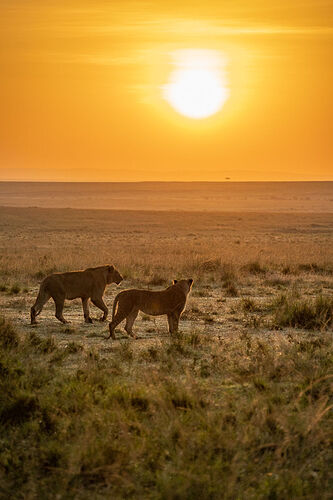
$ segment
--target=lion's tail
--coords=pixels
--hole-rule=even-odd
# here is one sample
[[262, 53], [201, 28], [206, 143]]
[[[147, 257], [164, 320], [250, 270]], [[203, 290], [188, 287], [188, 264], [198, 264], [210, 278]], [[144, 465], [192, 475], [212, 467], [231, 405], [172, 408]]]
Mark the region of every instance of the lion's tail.
[[31, 320], [31, 324], [35, 324], [36, 322], [36, 316], [38, 316], [41, 312], [45, 303], [48, 301], [51, 296], [49, 290], [48, 291], [47, 281], [46, 283], [45, 280], [41, 283], [38, 295], [34, 304], [31, 308], [30, 312]]
[[115, 298], [113, 303], [112, 314], [112, 320], [113, 320], [116, 313], [116, 311], [118, 307], [119, 297], [119, 293]]
[[119, 293], [115, 298], [113, 303], [112, 314], [112, 319], [110, 323], [109, 324], [109, 335], [104, 339], [110, 339], [111, 337], [115, 338], [114, 336], [112, 324], [114, 318], [118, 307], [119, 297]]

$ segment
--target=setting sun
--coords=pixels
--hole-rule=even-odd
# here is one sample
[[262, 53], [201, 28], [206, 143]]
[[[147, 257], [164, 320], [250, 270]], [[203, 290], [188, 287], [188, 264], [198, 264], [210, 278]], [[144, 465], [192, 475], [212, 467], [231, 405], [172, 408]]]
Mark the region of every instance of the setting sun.
[[221, 61], [217, 54], [213, 51], [203, 50], [183, 50], [175, 53], [174, 57], [177, 68], [171, 73], [169, 83], [163, 86], [163, 96], [177, 112], [190, 118], [197, 119], [203, 119], [218, 112], [222, 107], [227, 98], [229, 93], [224, 80], [224, 76], [221, 70]]
[[243, 0], [195, 2], [167, 0], [148, 1], [149, 9], [136, 0], [79, 0], [32, 0], [28, 2], [4, 0], [0, 8], [0, 56], [1, 77], [0, 82], [1, 107], [0, 124], [0, 180], [61, 181], [226, 181], [304, 181], [333, 179], [331, 127], [333, 66], [328, 63], [332, 58], [331, 2], [272, 0], [268, 2]]

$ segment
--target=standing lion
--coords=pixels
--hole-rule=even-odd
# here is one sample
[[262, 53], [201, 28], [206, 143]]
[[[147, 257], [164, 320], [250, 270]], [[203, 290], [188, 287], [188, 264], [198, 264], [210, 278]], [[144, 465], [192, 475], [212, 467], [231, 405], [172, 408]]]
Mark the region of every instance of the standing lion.
[[105, 321], [108, 314], [108, 309], [103, 300], [103, 297], [106, 285], [113, 283], [119, 284], [123, 279], [119, 272], [112, 266], [107, 265], [93, 268], [89, 268], [83, 271], [79, 271], [62, 273], [55, 273], [48, 276], [42, 281], [35, 304], [31, 308], [31, 324], [37, 324], [36, 318], [40, 313], [46, 302], [52, 297], [55, 303], [56, 308], [55, 315], [57, 319], [63, 323], [68, 323], [63, 316], [64, 299], [70, 300], [81, 297], [85, 321], [87, 323], [92, 323], [89, 311], [89, 298], [93, 304], [103, 311], [103, 315], [100, 321]]
[[134, 338], [135, 338], [132, 328], [139, 311], [155, 316], [162, 315], [167, 315], [170, 334], [177, 332], [180, 317], [185, 307], [187, 298], [193, 283], [193, 279], [184, 279], [179, 281], [174, 280], [172, 285], [161, 291], [154, 291], [134, 289], [125, 290], [121, 292], [115, 297], [112, 314], [112, 320], [109, 325], [110, 337], [115, 338], [114, 329], [126, 318], [125, 331]]

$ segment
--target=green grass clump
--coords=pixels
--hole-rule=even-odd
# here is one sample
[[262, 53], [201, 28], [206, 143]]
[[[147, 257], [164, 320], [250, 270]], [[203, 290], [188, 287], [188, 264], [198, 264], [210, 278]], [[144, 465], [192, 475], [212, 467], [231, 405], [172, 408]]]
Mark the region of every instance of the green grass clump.
[[331, 465], [333, 457], [330, 438], [332, 423], [329, 399], [331, 393], [333, 348], [329, 334], [296, 334], [287, 339], [278, 332], [274, 332], [274, 343], [269, 336], [260, 338], [246, 332], [230, 337], [213, 337], [201, 329], [172, 338], [158, 339], [150, 346], [141, 346], [139, 342], [115, 342], [107, 357], [90, 355], [73, 344], [69, 349], [78, 362], [69, 370], [68, 358], [50, 362], [61, 347], [50, 353], [41, 348], [42, 339], [34, 334], [18, 342], [10, 349], [0, 348], [0, 472], [1, 494], [4, 498], [175, 498], [229, 499], [330, 498]]
[[16, 295], [20, 293], [21, 289], [19, 285], [17, 284], [15, 284], [10, 287], [9, 292], [12, 295]]
[[274, 315], [274, 325], [280, 327], [290, 327], [303, 328], [309, 330], [324, 330], [329, 328], [333, 322], [333, 297], [319, 296], [314, 300], [306, 299], [298, 299], [288, 295], [281, 295], [276, 301], [273, 306], [275, 310]]
[[66, 351], [71, 354], [74, 354], [78, 352], [83, 350], [83, 346], [81, 344], [74, 342], [69, 342], [67, 346], [66, 347]]
[[18, 335], [14, 328], [13, 327], [10, 322], [8, 322], [5, 318], [1, 317], [0, 318], [0, 346], [2, 346], [2, 348], [8, 348], [15, 347], [18, 345], [19, 339]]

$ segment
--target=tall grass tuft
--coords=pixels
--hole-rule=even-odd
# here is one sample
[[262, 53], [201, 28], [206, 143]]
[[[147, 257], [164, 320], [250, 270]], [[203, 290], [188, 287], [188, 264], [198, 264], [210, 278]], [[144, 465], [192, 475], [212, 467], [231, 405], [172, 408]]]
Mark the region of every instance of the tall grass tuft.
[[288, 295], [281, 295], [276, 301], [274, 305], [275, 310], [274, 315], [274, 322], [277, 327], [293, 327], [302, 328], [310, 330], [324, 330], [329, 328], [333, 322], [333, 297], [319, 296], [314, 300], [304, 299], [298, 299]]
[[21, 289], [19, 285], [17, 284], [13, 284], [9, 290], [9, 294], [14, 295], [16, 295], [20, 293]]
[[267, 270], [258, 260], [254, 260], [256, 261], [252, 261], [243, 266], [243, 270], [249, 273], [249, 274], [258, 275], [262, 275], [266, 274]]
[[12, 348], [17, 346], [19, 342], [19, 338], [17, 333], [13, 327], [10, 322], [9, 322], [5, 319], [6, 318], [0, 317], [0, 345], [4, 348]]
[[[296, 333], [287, 342], [283, 335], [278, 346], [269, 335], [260, 339], [247, 333], [217, 338], [198, 330], [185, 335], [159, 342], [142, 352], [138, 343], [121, 342], [110, 351], [107, 359], [99, 358], [80, 349], [71, 349], [71, 357], [77, 356], [77, 365], [69, 370], [68, 359], [51, 364], [53, 354], [40, 348], [42, 339], [33, 334], [15, 349], [0, 349], [0, 498], [170, 498], [233, 499], [330, 498], [331, 463], [333, 458], [330, 437], [332, 414], [330, 410], [332, 342], [329, 334], [316, 335]], [[274, 332], [274, 339], [281, 334]]]

